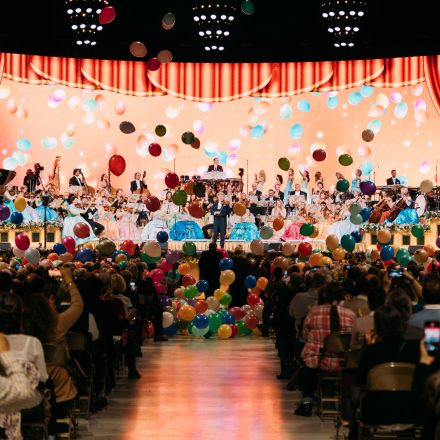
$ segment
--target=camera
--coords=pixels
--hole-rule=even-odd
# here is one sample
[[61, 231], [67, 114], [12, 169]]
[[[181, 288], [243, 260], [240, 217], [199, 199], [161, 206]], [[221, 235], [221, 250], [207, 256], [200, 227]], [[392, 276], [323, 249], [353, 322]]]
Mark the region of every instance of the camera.
[[44, 167], [39, 164], [40, 163], [35, 163], [34, 166], [35, 173], [38, 173], [44, 170]]

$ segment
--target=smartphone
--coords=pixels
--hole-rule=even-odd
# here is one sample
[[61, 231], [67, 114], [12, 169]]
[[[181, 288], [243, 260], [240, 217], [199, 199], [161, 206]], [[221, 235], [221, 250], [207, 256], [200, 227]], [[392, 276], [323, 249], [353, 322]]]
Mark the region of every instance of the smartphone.
[[440, 352], [440, 321], [425, 321], [424, 333], [425, 345], [428, 353], [432, 356], [437, 356]]
[[396, 269], [390, 269], [388, 273], [389, 277], [394, 278], [398, 277], [402, 277], [404, 271]]
[[136, 285], [134, 281], [131, 281], [130, 283], [130, 287], [132, 291], [135, 291], [136, 287]]

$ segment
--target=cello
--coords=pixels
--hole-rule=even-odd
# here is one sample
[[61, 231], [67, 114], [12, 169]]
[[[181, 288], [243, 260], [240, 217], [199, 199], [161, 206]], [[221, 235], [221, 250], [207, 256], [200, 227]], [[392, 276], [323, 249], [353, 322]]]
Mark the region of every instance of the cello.
[[144, 171], [142, 177], [141, 183], [141, 187], [133, 192], [133, 194], [142, 194], [147, 196], [151, 196], [151, 192], [148, 189], [146, 184], [144, 184], [144, 180], [146, 176], [146, 171]]

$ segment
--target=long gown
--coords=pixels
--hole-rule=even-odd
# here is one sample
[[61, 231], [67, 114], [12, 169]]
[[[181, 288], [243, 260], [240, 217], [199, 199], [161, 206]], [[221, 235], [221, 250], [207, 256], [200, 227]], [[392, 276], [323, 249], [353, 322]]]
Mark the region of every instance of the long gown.
[[199, 240], [204, 239], [203, 231], [198, 223], [193, 220], [189, 220], [190, 218], [188, 214], [182, 213], [177, 217], [177, 221], [171, 226], [170, 232], [170, 236], [171, 240], [175, 240], [179, 241], [184, 240]]
[[289, 193], [293, 191], [293, 184], [292, 180], [288, 179], [284, 191], [284, 197], [283, 204], [286, 205], [288, 204]]
[[399, 224], [418, 224], [419, 222], [419, 218], [416, 210], [415, 210], [411, 208], [406, 208], [401, 211], [400, 212], [396, 218], [392, 223]]
[[35, 211], [42, 221], [44, 221], [44, 212], [46, 208], [46, 220], [49, 221], [55, 221], [59, 220], [59, 216], [55, 210], [49, 207], [44, 207], [42, 203], [43, 202], [36, 202], [40, 204], [39, 205], [35, 210]]
[[230, 221], [233, 225], [233, 229], [229, 237], [229, 240], [244, 241], [248, 242], [256, 239], [260, 239], [260, 234], [258, 229], [254, 221], [254, 215], [248, 215], [241, 217], [235, 215], [230, 217]]
[[82, 210], [66, 203], [67, 217], [65, 218], [63, 223], [62, 238], [69, 236], [73, 238], [78, 246], [88, 242], [97, 240], [97, 238], [93, 231], [93, 230], [90, 226], [90, 236], [83, 239], [81, 239], [75, 236], [74, 231], [74, 226], [80, 222], [87, 223], [85, 219], [81, 216]]
[[161, 210], [151, 214], [151, 219], [145, 226], [142, 231], [141, 236], [142, 241], [152, 240], [156, 240], [157, 232], [163, 231], [170, 232], [167, 225], [166, 214]]
[[360, 227], [359, 225], [356, 225], [350, 222], [350, 216], [348, 213], [348, 216], [343, 220], [337, 221], [332, 224], [329, 228], [329, 234], [331, 234], [336, 235], [340, 240], [343, 235], [350, 235], [352, 232], [359, 231]]
[[99, 215], [99, 222], [104, 225], [105, 229], [102, 235], [114, 241], [119, 241], [119, 226], [117, 220], [116, 222], [115, 214], [109, 211], [105, 211]]
[[287, 220], [291, 222], [290, 225], [286, 226], [284, 231], [280, 239], [284, 241], [299, 240], [303, 240], [305, 238], [300, 233], [301, 226], [305, 223], [305, 219], [300, 216], [289, 216]]

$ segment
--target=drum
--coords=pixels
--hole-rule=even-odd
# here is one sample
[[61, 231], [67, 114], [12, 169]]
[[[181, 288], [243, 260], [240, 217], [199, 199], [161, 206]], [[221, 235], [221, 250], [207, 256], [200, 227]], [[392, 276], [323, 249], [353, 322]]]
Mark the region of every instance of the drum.
[[406, 201], [404, 199], [400, 199], [399, 201], [395, 203], [395, 204], [391, 210], [390, 214], [388, 218], [391, 222], [395, 220], [401, 211], [407, 207]]
[[375, 224], [379, 223], [383, 212], [389, 210], [390, 208], [386, 200], [381, 200], [383, 201], [378, 202], [372, 211], [369, 218], [369, 222], [371, 223], [375, 223]]
[[415, 200], [415, 210], [416, 210], [419, 217], [423, 216], [426, 210], [427, 202], [424, 195], [422, 194], [421, 194], [417, 196]]

